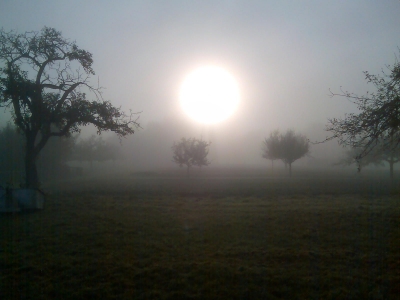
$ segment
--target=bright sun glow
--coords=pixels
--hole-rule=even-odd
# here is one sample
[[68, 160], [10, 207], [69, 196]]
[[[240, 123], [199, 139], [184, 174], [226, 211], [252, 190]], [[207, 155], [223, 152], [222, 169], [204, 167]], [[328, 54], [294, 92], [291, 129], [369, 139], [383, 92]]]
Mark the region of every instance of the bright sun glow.
[[188, 75], [181, 86], [180, 95], [180, 99], [182, 107], [187, 114], [192, 118], [200, 122], [209, 124], [219, 122], [224, 120], [234, 113], [238, 105], [240, 96], [238, 87], [236, 82], [232, 75], [223, 69], [215, 66], [208, 66], [197, 69]]

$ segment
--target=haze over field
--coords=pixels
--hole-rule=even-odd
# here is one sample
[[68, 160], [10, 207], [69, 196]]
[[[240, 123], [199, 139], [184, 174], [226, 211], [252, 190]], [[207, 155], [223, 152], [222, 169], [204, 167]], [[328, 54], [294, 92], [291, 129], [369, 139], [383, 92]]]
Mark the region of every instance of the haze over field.
[[[120, 0], [116, 1], [0, 0], [0, 299], [91, 299], [397, 299], [400, 292], [400, 47], [400, 0], [282, 0]], [[386, 68], [390, 76], [379, 77]]]
[[[274, 129], [286, 130], [292, 128], [307, 135], [311, 140], [321, 140], [328, 134], [323, 131], [328, 118], [339, 117], [356, 110], [354, 105], [345, 99], [329, 97], [329, 89], [337, 93], [341, 88], [363, 95], [371, 86], [366, 85], [363, 70], [377, 75], [385, 65], [394, 63], [398, 52], [400, 29], [400, 2], [396, 0], [378, 1], [261, 1], [120, 1], [116, 2], [78, 1], [42, 1], [38, 2], [18, 1], [0, 1], [0, 26], [6, 30], [27, 31], [39, 31], [46, 25], [62, 32], [63, 36], [76, 41], [79, 46], [93, 54], [95, 75], [91, 81], [105, 87], [103, 95], [105, 99], [110, 99], [115, 106], [140, 112], [140, 122], [143, 128], [123, 142], [124, 156], [133, 160], [135, 167], [145, 169], [171, 165], [171, 144], [183, 136], [201, 136], [213, 142], [210, 154], [213, 161], [223, 164], [254, 164], [267, 163], [261, 157], [260, 143]], [[198, 67], [211, 64], [219, 66], [230, 72], [238, 82], [241, 98], [238, 109], [232, 116], [219, 124], [205, 126], [187, 117], [179, 105], [179, 89], [186, 75]], [[311, 148], [311, 156], [320, 161], [327, 157], [331, 159], [338, 148], [334, 142], [326, 145], [317, 145]], [[0, 116], [0, 125], [4, 125], [9, 116], [9, 110]]]

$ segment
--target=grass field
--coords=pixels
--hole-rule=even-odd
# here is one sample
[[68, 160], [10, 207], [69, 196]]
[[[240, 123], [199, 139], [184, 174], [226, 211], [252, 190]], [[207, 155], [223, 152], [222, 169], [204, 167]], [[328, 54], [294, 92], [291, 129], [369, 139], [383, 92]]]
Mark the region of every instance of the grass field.
[[278, 177], [263, 177], [251, 172], [243, 176], [232, 172], [182, 178], [176, 174], [142, 173], [96, 178], [85, 178], [49, 184], [45, 188], [49, 193], [44, 211], [0, 215], [0, 299], [400, 299], [400, 201], [398, 189], [371, 175], [360, 179], [351, 175], [301, 174], [294, 178]]

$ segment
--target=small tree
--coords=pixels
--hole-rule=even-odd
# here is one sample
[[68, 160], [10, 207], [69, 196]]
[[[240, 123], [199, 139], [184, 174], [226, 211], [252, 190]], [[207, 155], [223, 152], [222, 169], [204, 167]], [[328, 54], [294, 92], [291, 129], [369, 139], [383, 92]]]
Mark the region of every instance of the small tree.
[[113, 144], [109, 141], [103, 141], [101, 138], [101, 141], [98, 146], [97, 151], [96, 160], [100, 162], [111, 161], [115, 163], [118, 158], [120, 157], [121, 153], [120, 149], [117, 145]]
[[81, 162], [84, 161], [89, 162], [90, 166], [90, 169], [93, 170], [93, 163], [96, 159], [96, 149], [98, 145], [99, 141], [94, 134], [88, 138], [84, 139], [83, 139], [76, 143], [76, 144], [73, 151], [73, 157], [72, 155], [73, 160], [76, 160]]
[[276, 131], [271, 132], [269, 138], [264, 140], [262, 148], [262, 157], [272, 161], [271, 162], [272, 170], [273, 170], [273, 161], [279, 159], [281, 150], [279, 149], [280, 145], [280, 135], [279, 130], [274, 130]]
[[292, 163], [297, 160], [305, 156], [309, 151], [310, 146], [307, 138], [301, 134], [297, 134], [292, 130], [288, 130], [284, 135], [279, 133], [278, 131], [271, 133], [270, 138], [265, 140], [263, 147], [263, 157], [269, 159], [281, 159], [285, 164], [289, 166], [289, 175], [292, 176]]
[[[102, 100], [100, 88], [90, 84], [90, 76], [95, 74], [92, 68], [93, 59], [91, 53], [78, 47], [76, 43], [62, 37], [61, 33], [52, 28], [45, 27], [39, 32], [28, 32], [21, 34], [0, 30], [0, 107], [11, 107], [13, 120], [24, 136], [25, 142], [25, 186], [36, 188], [39, 184], [36, 163], [39, 154], [51, 137], [69, 137], [72, 133], [80, 131], [80, 127], [92, 123], [97, 129], [98, 133], [109, 130], [116, 132], [120, 137], [135, 133], [133, 129], [139, 125], [132, 117], [132, 113], [127, 115], [108, 101]], [[96, 100], [91, 101], [87, 100], [85, 91], [94, 94]]]
[[[22, 180], [24, 172], [24, 159], [25, 155], [24, 138], [20, 131], [9, 123], [7, 126], [0, 130], [0, 181], [11, 183], [15, 185]], [[70, 158], [75, 145], [75, 137], [69, 138], [64, 137], [56, 139], [50, 139], [46, 146], [40, 153], [37, 160], [37, 168], [41, 178], [51, 179], [63, 177], [67, 176], [69, 170], [66, 163]]]
[[382, 151], [382, 160], [386, 161], [389, 165], [390, 178], [393, 179], [394, 175], [394, 164], [398, 163], [400, 160], [400, 150], [398, 146], [397, 148], [391, 149], [387, 149]]
[[333, 134], [324, 141], [332, 140], [337, 138], [340, 145], [347, 147], [362, 149], [356, 159], [358, 160], [372, 152], [376, 147], [378, 151], [383, 151], [396, 152], [400, 142], [400, 63], [396, 60], [394, 66], [386, 66], [390, 73], [388, 74], [383, 71], [381, 75], [373, 75], [368, 72], [364, 72], [367, 82], [372, 84], [375, 88], [375, 92], [369, 93], [367, 92], [365, 96], [360, 96], [346, 91], [336, 94], [331, 92], [331, 96], [338, 96], [345, 97], [355, 104], [360, 112], [347, 114], [343, 119], [328, 119], [326, 130]]
[[181, 167], [185, 165], [187, 168], [187, 175], [189, 175], [189, 171], [192, 166], [196, 166], [200, 167], [207, 166], [211, 163], [207, 159], [210, 143], [194, 138], [185, 139], [187, 138], [182, 138], [179, 143], [175, 142], [172, 147], [173, 153], [173, 162], [177, 163]]
[[207, 158], [209, 151], [209, 147], [211, 143], [209, 143], [203, 140], [198, 140], [194, 139], [194, 143], [192, 152], [193, 154], [193, 165], [194, 165], [201, 168], [203, 166], [208, 166], [210, 163]]
[[89, 162], [91, 171], [93, 168], [93, 161], [102, 162], [112, 160], [112, 162], [116, 160], [119, 152], [119, 148], [103, 140], [101, 136], [99, 138], [93, 135], [88, 138], [83, 139], [76, 143], [74, 149], [72, 159], [80, 162], [85, 161]]
[[362, 169], [367, 166], [371, 164], [373, 164], [376, 166], [382, 166], [382, 160], [383, 160], [381, 155], [377, 155], [377, 153], [370, 153], [366, 155], [360, 159], [357, 159], [362, 151], [364, 150], [360, 148], [352, 148], [347, 150], [346, 150], [343, 158], [338, 161], [335, 165], [349, 166], [355, 164], [357, 165], [358, 172], [361, 172]]
[[383, 166], [383, 162], [387, 162], [389, 165], [389, 175], [392, 180], [394, 176], [394, 165], [400, 161], [400, 148], [390, 149], [386, 149], [381, 146], [377, 146], [366, 154], [362, 154], [364, 150], [363, 148], [352, 148], [346, 151], [345, 157], [339, 161], [336, 165], [349, 165], [356, 164], [359, 172], [366, 166], [372, 164], [376, 166]]

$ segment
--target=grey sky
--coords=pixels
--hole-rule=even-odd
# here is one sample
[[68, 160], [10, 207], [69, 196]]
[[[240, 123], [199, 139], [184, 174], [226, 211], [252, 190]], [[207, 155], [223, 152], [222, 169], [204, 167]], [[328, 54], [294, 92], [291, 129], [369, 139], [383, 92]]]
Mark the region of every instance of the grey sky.
[[339, 117], [352, 109], [352, 105], [344, 99], [328, 97], [329, 90], [338, 91], [341, 85], [348, 90], [363, 94], [367, 88], [362, 70], [379, 73], [383, 66], [394, 62], [400, 43], [400, 0], [365, 1], [297, 1], [147, 1], [32, 1], [0, 0], [0, 26], [7, 30], [27, 31], [40, 29], [44, 26], [53, 27], [62, 32], [63, 36], [76, 41], [79, 46], [93, 53], [94, 59], [94, 68], [102, 86], [107, 87], [103, 95], [117, 106], [142, 112], [140, 119], [144, 127], [150, 122], [184, 117], [178, 103], [178, 87], [186, 74], [199, 65], [212, 63], [228, 69], [238, 80], [242, 94], [240, 109], [234, 116], [216, 127], [225, 132], [233, 131], [242, 133], [253, 130], [262, 130], [268, 132], [276, 128], [305, 130], [316, 124], [325, 124], [328, 117]]

